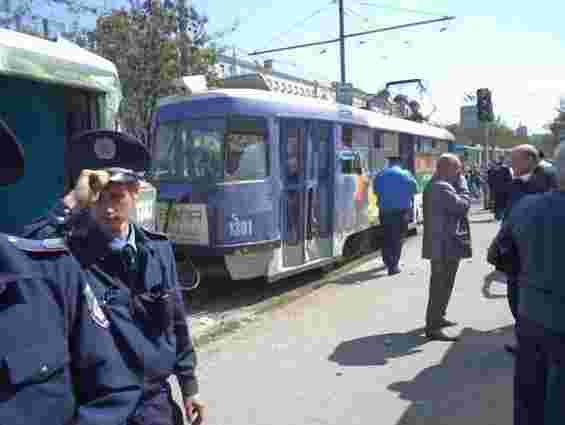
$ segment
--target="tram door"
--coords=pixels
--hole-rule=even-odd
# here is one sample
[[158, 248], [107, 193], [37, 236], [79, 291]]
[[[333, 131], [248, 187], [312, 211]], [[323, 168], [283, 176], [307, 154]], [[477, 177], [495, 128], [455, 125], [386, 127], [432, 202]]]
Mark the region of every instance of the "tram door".
[[330, 164], [332, 141], [332, 133], [330, 124], [311, 122], [303, 120], [288, 119], [281, 121], [281, 149], [283, 188], [282, 194], [283, 254], [283, 262], [285, 267], [299, 266], [307, 262], [332, 255], [332, 188], [333, 168]]
[[[403, 166], [407, 168], [415, 176], [415, 153], [416, 149], [415, 142], [416, 137], [408, 134], [401, 133], [399, 139], [399, 155]], [[414, 213], [414, 209], [411, 209], [409, 213], [409, 222], [413, 222], [415, 218]]]

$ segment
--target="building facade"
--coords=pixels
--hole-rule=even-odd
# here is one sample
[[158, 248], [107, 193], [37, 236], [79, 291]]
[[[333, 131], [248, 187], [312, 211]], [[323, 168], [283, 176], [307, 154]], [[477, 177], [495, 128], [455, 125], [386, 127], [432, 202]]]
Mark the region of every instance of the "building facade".
[[[337, 83], [328, 81], [309, 80], [278, 71], [274, 69], [272, 60], [267, 60], [262, 63], [241, 59], [235, 56], [219, 54], [217, 58], [216, 70], [222, 82], [222, 86], [226, 88], [251, 88], [309, 97], [335, 102], [337, 98]], [[360, 107], [367, 107], [367, 94], [358, 89], [353, 89], [353, 106]]]

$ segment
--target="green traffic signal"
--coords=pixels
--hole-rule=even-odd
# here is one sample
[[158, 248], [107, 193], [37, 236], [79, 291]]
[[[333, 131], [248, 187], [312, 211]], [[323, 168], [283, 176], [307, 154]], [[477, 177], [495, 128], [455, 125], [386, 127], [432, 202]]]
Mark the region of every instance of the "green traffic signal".
[[478, 120], [482, 122], [493, 122], [494, 118], [491, 94], [490, 90], [485, 88], [477, 90], [477, 110]]

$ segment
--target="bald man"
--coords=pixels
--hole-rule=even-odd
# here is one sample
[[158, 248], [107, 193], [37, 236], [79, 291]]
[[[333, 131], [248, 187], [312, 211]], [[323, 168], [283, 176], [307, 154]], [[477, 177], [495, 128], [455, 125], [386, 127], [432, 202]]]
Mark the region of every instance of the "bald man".
[[431, 261], [431, 273], [428, 304], [426, 314], [426, 325], [425, 332], [427, 337], [433, 340], [448, 341], [454, 341], [458, 338], [444, 333], [443, 328], [456, 324], [445, 318], [446, 311], [452, 292], [460, 260], [471, 256], [470, 236], [467, 215], [470, 205], [470, 197], [467, 189], [462, 185], [461, 162], [457, 156], [450, 154], [443, 154], [438, 160], [435, 174], [424, 190], [423, 199], [424, 228], [423, 237], [423, 258]]
[[[514, 176], [509, 189], [509, 201], [505, 217], [508, 217], [511, 210], [525, 195], [539, 193], [543, 193], [557, 188], [557, 180], [555, 170], [553, 166], [544, 166], [541, 162], [539, 152], [534, 146], [527, 144], [522, 144], [513, 148], [510, 155], [512, 168]], [[508, 276], [507, 283], [507, 297], [510, 309], [515, 320], [517, 320], [519, 298], [519, 294], [516, 276]], [[505, 345], [505, 349], [509, 352], [515, 354], [517, 347], [510, 345]]]

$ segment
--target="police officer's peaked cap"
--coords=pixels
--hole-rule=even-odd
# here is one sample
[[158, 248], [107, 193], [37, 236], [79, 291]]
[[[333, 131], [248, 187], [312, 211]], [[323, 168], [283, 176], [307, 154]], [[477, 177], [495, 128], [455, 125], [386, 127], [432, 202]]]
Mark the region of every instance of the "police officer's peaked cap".
[[24, 153], [14, 134], [6, 124], [0, 118], [0, 141], [1, 145], [0, 156], [0, 185], [6, 185], [11, 184], [18, 180], [24, 173]]
[[139, 177], [149, 170], [150, 164], [150, 154], [146, 147], [136, 137], [120, 132], [108, 130], [90, 130], [74, 136], [69, 144], [67, 152], [69, 166], [68, 173], [73, 185], [83, 169], [112, 169], [113, 182], [130, 181], [130, 177], [136, 173]]

